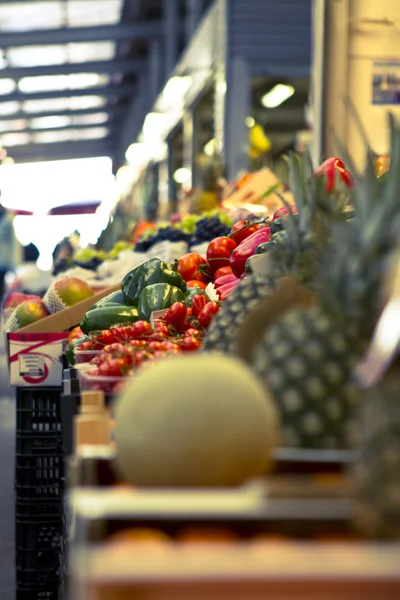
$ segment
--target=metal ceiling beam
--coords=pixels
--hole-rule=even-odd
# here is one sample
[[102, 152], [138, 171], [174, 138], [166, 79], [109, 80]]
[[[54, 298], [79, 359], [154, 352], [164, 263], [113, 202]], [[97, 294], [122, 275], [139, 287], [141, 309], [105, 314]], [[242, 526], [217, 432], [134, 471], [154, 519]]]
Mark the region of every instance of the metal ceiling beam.
[[27, 145], [10, 147], [8, 150], [9, 155], [17, 162], [25, 162], [82, 158], [105, 156], [114, 157], [115, 153], [115, 144], [112, 139], [108, 138], [101, 140], [95, 140], [41, 144], [31, 144]]
[[141, 20], [134, 23], [91, 27], [76, 27], [45, 30], [40, 30], [21, 32], [1, 32], [0, 37], [0, 47], [5, 48], [22, 46], [43, 45], [54, 45], [84, 42], [112, 41], [131, 40], [142, 39], [161, 35], [163, 31], [162, 23], [155, 21]]
[[[96, 114], [106, 112], [111, 118], [117, 110], [115, 106], [111, 105], [105, 105], [107, 106], [87, 109], [79, 109], [56, 111], [49, 111], [29, 112], [21, 111], [7, 115], [0, 115], [0, 122], [2, 121], [17, 120], [22, 119], [26, 120], [47, 117], [54, 117], [75, 116]], [[121, 112], [121, 109], [117, 109]]]
[[38, 128], [12, 129], [0, 131], [0, 140], [3, 135], [14, 134], [35, 134], [45, 132], [60, 132], [73, 129], [74, 130], [101, 128], [105, 127], [106, 128], [117, 125], [117, 121], [110, 121], [105, 123], [91, 124], [80, 124], [74, 125], [74, 124], [58, 127]]
[[127, 73], [139, 73], [146, 69], [147, 61], [143, 59], [116, 59], [118, 60], [97, 61], [78, 63], [71, 63], [30, 67], [6, 67], [0, 70], [0, 79], [5, 78], [19, 79], [23, 77], [46, 76], [66, 75], [80, 73], [102, 73], [111, 74], [120, 72]]
[[137, 86], [128, 84], [122, 84], [124, 85], [116, 86], [94, 87], [84, 89], [47, 91], [26, 93], [16, 92], [6, 95], [0, 95], [0, 103], [9, 102], [22, 102], [30, 100], [41, 100], [78, 97], [91, 96], [117, 97], [132, 96]]

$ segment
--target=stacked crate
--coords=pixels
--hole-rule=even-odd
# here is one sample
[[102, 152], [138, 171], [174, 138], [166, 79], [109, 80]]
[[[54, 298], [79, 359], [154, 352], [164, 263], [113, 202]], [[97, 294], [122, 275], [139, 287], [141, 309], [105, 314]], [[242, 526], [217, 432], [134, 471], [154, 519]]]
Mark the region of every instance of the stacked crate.
[[16, 514], [16, 570], [17, 600], [59, 600], [63, 597], [64, 577], [64, 558], [66, 551], [66, 530], [64, 514], [64, 468], [60, 406], [61, 388], [17, 388], [16, 403], [17, 422], [16, 427], [16, 470], [15, 474]]

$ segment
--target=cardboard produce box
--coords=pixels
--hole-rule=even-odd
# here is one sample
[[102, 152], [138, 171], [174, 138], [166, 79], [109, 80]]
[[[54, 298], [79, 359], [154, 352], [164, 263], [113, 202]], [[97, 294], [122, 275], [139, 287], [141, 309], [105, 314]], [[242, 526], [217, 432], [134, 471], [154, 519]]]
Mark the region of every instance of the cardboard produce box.
[[9, 366], [10, 385], [21, 387], [39, 386], [44, 387], [60, 386], [62, 379], [62, 363], [61, 358], [69, 330], [80, 323], [87, 310], [97, 302], [109, 294], [119, 290], [120, 284], [102, 290], [90, 298], [83, 301], [11, 333], [7, 333], [7, 342]]

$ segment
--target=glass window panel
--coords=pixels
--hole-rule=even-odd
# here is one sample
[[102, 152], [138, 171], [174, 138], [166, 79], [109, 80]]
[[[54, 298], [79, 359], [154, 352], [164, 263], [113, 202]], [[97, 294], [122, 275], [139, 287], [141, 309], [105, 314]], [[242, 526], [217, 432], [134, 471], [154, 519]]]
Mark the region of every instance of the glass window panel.
[[13, 146], [29, 144], [30, 140], [30, 135], [26, 133], [11, 133], [5, 134], [0, 136], [0, 141], [4, 148]]
[[19, 110], [19, 103], [17, 102], [0, 102], [0, 115], [11, 115]]
[[97, 86], [107, 85], [110, 80], [110, 76], [105, 74], [89, 73], [76, 73], [78, 74], [31, 77], [24, 77], [19, 82], [19, 90], [26, 93], [33, 92], [73, 89], [82, 89]]
[[108, 114], [105, 112], [96, 113], [87, 115], [77, 115], [72, 118], [72, 125], [89, 125], [100, 124], [105, 123], [108, 119]]
[[11, 3], [0, 4], [0, 22], [2, 31], [23, 31], [45, 29], [50, 29], [60, 27], [62, 23], [62, 4], [59, 2], [44, 2], [26, 1], [9, 4]]
[[76, 109], [78, 110], [83, 109], [81, 110], [87, 109], [101, 107], [106, 104], [106, 98], [99, 96], [84, 96], [80, 97], [70, 98], [68, 101], [68, 107], [72, 110]]
[[73, 139], [72, 132], [71, 130], [64, 130], [62, 131], [56, 131], [40, 132], [32, 134], [32, 138], [35, 143], [52, 143], [70, 141]]
[[50, 116], [48, 117], [40, 117], [31, 119], [30, 124], [31, 128], [36, 129], [46, 129], [66, 127], [71, 124], [71, 117], [67, 116]]
[[58, 99], [54, 99], [32, 100], [22, 102], [22, 108], [25, 112], [30, 113], [44, 112], [51, 111], [60, 111], [68, 109], [69, 105], [69, 98], [60, 98]]
[[66, 50], [64, 45], [49, 45], [47, 46], [13, 47], [7, 49], [7, 56], [10, 62], [11, 66], [22, 67], [27, 67], [60, 64], [66, 61]]
[[115, 58], [116, 47], [115, 42], [107, 41], [103, 42], [91, 42], [71, 43], [66, 46], [69, 61], [78, 63], [87, 61], [100, 60], [109, 60]]
[[105, 127], [98, 127], [96, 128], [76, 130], [72, 130], [74, 134], [74, 140], [78, 140], [99, 139], [108, 136], [108, 129]]
[[97, 0], [96, 5], [96, 10], [93, 10], [93, 2], [90, 0], [70, 0], [67, 5], [68, 22], [70, 26], [78, 27], [83, 26], [115, 24], [119, 22], [121, 14], [122, 4], [122, 0]]
[[25, 129], [27, 126], [27, 121], [24, 119], [17, 119], [15, 120], [0, 120], [0, 132], [14, 131], [21, 130]]
[[16, 86], [16, 82], [12, 79], [8, 78], [3, 78], [5, 79], [0, 79], [0, 95], [5, 95], [11, 93], [15, 90]]

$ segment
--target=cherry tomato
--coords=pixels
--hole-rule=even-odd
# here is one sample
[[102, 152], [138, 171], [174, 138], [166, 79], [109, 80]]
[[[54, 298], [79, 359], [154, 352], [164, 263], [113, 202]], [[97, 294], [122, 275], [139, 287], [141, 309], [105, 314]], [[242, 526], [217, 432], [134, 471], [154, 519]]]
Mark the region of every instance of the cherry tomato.
[[160, 320], [161, 321], [156, 321], [154, 327], [154, 334], [163, 334], [168, 335], [169, 333], [168, 327], [167, 326], [165, 322]]
[[187, 283], [187, 287], [190, 288], [197, 287], [201, 289], [205, 290], [207, 286], [207, 284], [198, 280], [189, 280]]
[[203, 328], [207, 328], [210, 324], [212, 320], [219, 310], [219, 304], [216, 302], [208, 302], [206, 306], [202, 310], [199, 315], [198, 319], [200, 324]]
[[193, 297], [192, 304], [192, 315], [198, 317], [199, 314], [203, 307], [208, 303], [208, 299], [205, 295], [201, 294], [202, 295], [197, 295]]
[[152, 353], [145, 350], [138, 350], [140, 351], [135, 352], [135, 366], [137, 367], [141, 366], [144, 362], [151, 360], [153, 360], [154, 357]]
[[181, 341], [180, 346], [182, 351], [184, 352], [197, 351], [201, 346], [201, 341], [198, 337], [192, 336], [185, 336], [183, 340]]
[[115, 343], [105, 346], [103, 350], [106, 353], [116, 353], [120, 351], [124, 348], [124, 345], [121, 343], [115, 342]]
[[148, 340], [142, 339], [133, 339], [129, 341], [129, 345], [132, 347], [137, 348], [141, 347], [145, 348], [148, 344]]
[[233, 274], [232, 270], [230, 266], [226, 266], [218, 269], [214, 274], [214, 281], [215, 281], [219, 278], [226, 275], [230, 275]]
[[109, 358], [109, 359], [100, 364], [98, 368], [99, 375], [104, 376], [109, 376], [118, 377], [123, 375], [126, 365], [122, 358]]
[[115, 337], [110, 330], [104, 330], [99, 333], [100, 334], [95, 334], [93, 337], [94, 340], [105, 346], [106, 345], [116, 342], [120, 341], [116, 339], [115, 338]]
[[230, 236], [235, 242], [238, 245], [247, 237], [259, 229], [260, 229], [261, 225], [259, 224], [254, 224], [248, 221], [241, 220], [243, 221], [239, 221], [233, 225]]
[[205, 282], [210, 281], [211, 278], [207, 272], [207, 265], [205, 259], [201, 255], [194, 253], [190, 253], [185, 255], [179, 259], [178, 264], [177, 271], [182, 277], [185, 281], [196, 280]]
[[167, 326], [174, 327], [178, 332], [184, 329], [185, 320], [187, 315], [187, 309], [185, 305], [181, 302], [175, 302], [168, 310], [164, 315], [163, 318]]
[[190, 327], [185, 333], [185, 337], [192, 337], [202, 338], [203, 336], [203, 331], [195, 328], [194, 327]]
[[140, 320], [135, 323], [131, 326], [131, 330], [132, 338], [138, 338], [151, 335], [153, 333], [153, 329], [151, 325], [148, 321]]
[[225, 266], [229, 266], [229, 259], [231, 254], [236, 247], [237, 246], [234, 240], [230, 238], [225, 236], [220, 236], [211, 241], [207, 249], [207, 260], [210, 270], [214, 273], [220, 268]]

